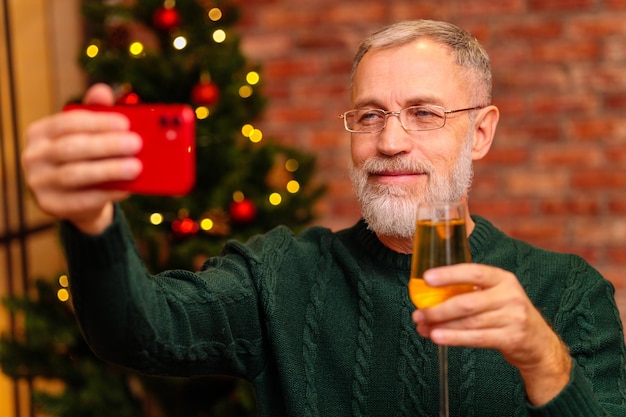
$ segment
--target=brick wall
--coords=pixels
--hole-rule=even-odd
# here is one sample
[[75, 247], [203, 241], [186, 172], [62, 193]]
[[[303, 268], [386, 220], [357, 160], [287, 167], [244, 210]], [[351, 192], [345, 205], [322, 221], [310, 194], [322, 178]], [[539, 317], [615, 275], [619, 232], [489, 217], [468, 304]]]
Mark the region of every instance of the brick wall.
[[251, 61], [261, 65], [265, 94], [269, 99], [267, 111], [258, 124], [266, 136], [317, 153], [319, 160], [318, 179], [329, 183], [329, 193], [319, 207], [319, 223], [335, 228], [351, 225], [359, 215], [345, 171], [349, 153], [349, 139], [336, 116], [349, 108], [348, 75], [354, 50], [362, 38], [377, 28], [401, 19], [428, 18], [447, 20], [466, 28], [480, 39], [491, 56], [494, 76], [494, 103], [501, 109], [501, 120], [492, 152], [477, 164], [471, 202], [472, 211], [484, 215], [509, 234], [546, 248], [580, 254], [616, 284], [621, 312], [626, 312], [626, 208], [626, 26], [626, 0], [423, 0], [361, 0], [353, 1], [317, 0], [240, 0], [242, 47]]

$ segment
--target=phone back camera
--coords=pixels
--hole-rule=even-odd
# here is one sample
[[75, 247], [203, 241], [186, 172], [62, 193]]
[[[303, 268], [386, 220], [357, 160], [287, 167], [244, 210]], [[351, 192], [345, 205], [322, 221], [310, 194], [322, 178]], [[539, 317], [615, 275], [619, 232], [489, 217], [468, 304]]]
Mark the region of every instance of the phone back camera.
[[178, 135], [177, 130], [181, 124], [181, 119], [177, 116], [173, 116], [161, 115], [159, 119], [159, 124], [160, 122], [161, 127], [165, 129], [165, 138], [170, 141], [177, 139]]

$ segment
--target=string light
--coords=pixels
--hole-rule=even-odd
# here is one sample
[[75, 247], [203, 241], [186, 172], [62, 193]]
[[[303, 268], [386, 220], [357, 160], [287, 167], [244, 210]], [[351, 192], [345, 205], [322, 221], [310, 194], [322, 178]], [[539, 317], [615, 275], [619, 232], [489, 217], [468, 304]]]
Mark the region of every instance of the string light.
[[173, 41], [173, 45], [175, 49], [180, 50], [184, 49], [187, 45], [187, 39], [183, 36], [177, 36]]
[[213, 39], [216, 43], [220, 43], [224, 42], [226, 38], [226, 34], [224, 30], [220, 29], [213, 31]]
[[205, 231], [208, 231], [212, 229], [214, 225], [214, 224], [213, 220], [207, 217], [207, 218], [202, 219], [200, 222], [200, 228]]
[[95, 44], [90, 44], [86, 49], [86, 55], [90, 58], [95, 58], [99, 53], [99, 47]]
[[261, 141], [263, 136], [262, 132], [258, 129], [253, 129], [250, 134], [249, 137], [250, 141], [254, 143], [257, 143]]
[[275, 192], [275, 193], [270, 194], [269, 199], [270, 204], [276, 206], [282, 203], [282, 197], [279, 193]]
[[240, 97], [244, 98], [248, 98], [252, 95], [253, 91], [253, 89], [248, 85], [244, 85], [239, 88], [239, 93]]
[[297, 160], [293, 159], [288, 159], [285, 163], [285, 167], [287, 171], [292, 172], [292, 173], [298, 170], [299, 166], [299, 162]]
[[251, 133], [254, 129], [253, 125], [249, 124], [246, 124], [242, 127], [241, 132], [244, 137], [249, 137]]
[[58, 280], [59, 284], [62, 288], [60, 288], [57, 292], [57, 297], [61, 302], [65, 302], [69, 300], [69, 292], [67, 289], [69, 282], [67, 275], [61, 275]]
[[150, 223], [153, 225], [159, 225], [163, 222], [164, 218], [162, 214], [160, 213], [152, 213], [150, 216]]
[[250, 71], [246, 76], [246, 81], [251, 85], [255, 85], [260, 81], [260, 77], [259, 74], [255, 71]]
[[235, 191], [233, 194], [233, 201], [238, 202], [240, 202], [244, 200], [245, 198], [245, 196], [243, 192], [239, 191]]
[[222, 11], [218, 8], [211, 8], [213, 9], [209, 10], [208, 15], [209, 19], [213, 21], [217, 21], [221, 19], [222, 17]]
[[286, 187], [287, 191], [293, 194], [298, 192], [300, 188], [300, 185], [298, 181], [294, 180], [291, 180], [287, 183]]
[[203, 120], [209, 117], [210, 113], [210, 111], [208, 107], [204, 106], [200, 106], [195, 109], [196, 118], [200, 120]]
[[137, 41], [130, 44], [129, 49], [130, 54], [136, 57], [140, 56], [144, 51], [144, 45], [140, 42]]

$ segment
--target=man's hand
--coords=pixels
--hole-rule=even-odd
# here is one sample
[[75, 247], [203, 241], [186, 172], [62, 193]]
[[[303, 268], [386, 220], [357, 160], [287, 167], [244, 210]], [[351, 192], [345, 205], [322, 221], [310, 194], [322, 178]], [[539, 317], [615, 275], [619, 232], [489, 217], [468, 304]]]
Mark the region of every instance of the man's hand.
[[[99, 234], [112, 222], [113, 203], [127, 197], [128, 192], [107, 190], [97, 187], [102, 183], [115, 180], [133, 180], [141, 171], [141, 162], [133, 156], [141, 149], [141, 138], [129, 130], [129, 122], [126, 117], [113, 113], [101, 113], [76, 110], [49, 116], [30, 125], [25, 133], [26, 147], [22, 154], [22, 163], [27, 183], [41, 209], [56, 218], [68, 220], [85, 233]], [[88, 104], [113, 104], [113, 91], [107, 86], [98, 83], [85, 94], [84, 102]]]
[[518, 368], [525, 383], [528, 398], [534, 405], [543, 405], [556, 396], [568, 384], [572, 364], [568, 349], [532, 303], [514, 275], [499, 268], [477, 264], [458, 264], [449, 266], [431, 269], [424, 274], [424, 278], [429, 285], [435, 286], [455, 284], [470, 284], [475, 286], [476, 291], [456, 296], [434, 307], [415, 311], [412, 317], [420, 335], [431, 338], [437, 344], [497, 349], [509, 363]]

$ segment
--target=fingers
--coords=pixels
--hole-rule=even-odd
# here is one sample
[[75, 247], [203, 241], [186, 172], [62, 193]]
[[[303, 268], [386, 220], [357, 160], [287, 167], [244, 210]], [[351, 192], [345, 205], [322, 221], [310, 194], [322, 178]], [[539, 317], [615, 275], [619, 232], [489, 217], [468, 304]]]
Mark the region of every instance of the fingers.
[[[101, 187], [104, 182], [131, 180], [137, 177], [142, 169], [141, 163], [135, 156], [142, 147], [142, 140], [136, 133], [129, 131], [130, 121], [119, 113], [95, 112], [80, 109], [63, 112], [43, 119], [32, 124], [26, 131], [26, 146], [22, 154], [22, 163], [27, 183], [41, 209], [45, 212], [61, 219], [67, 219], [80, 226], [84, 231], [98, 233], [112, 220], [112, 203], [128, 196], [127, 192], [106, 190]], [[89, 89], [84, 102], [103, 104], [112, 104], [112, 90], [106, 85], [97, 85]]]
[[508, 279], [517, 282], [516, 278], [513, 274], [491, 266], [481, 264], [469, 263], [464, 263], [428, 269], [424, 274], [424, 278], [430, 286], [438, 286], [460, 284], [471, 284], [480, 289], [489, 288], [499, 283], [502, 279], [502, 273], [508, 274]]

